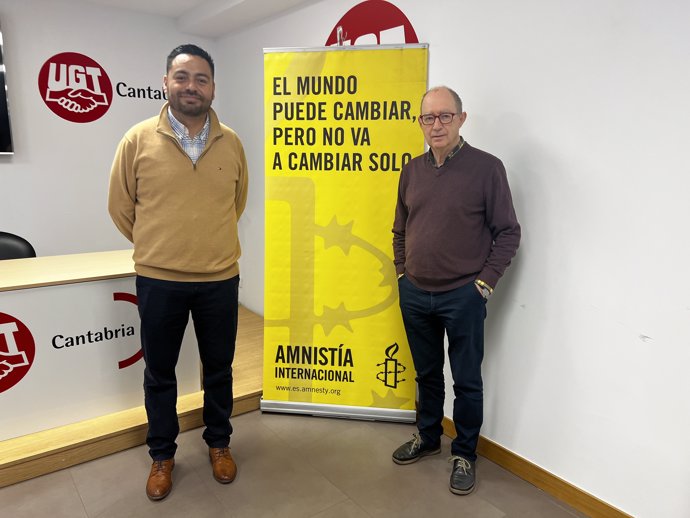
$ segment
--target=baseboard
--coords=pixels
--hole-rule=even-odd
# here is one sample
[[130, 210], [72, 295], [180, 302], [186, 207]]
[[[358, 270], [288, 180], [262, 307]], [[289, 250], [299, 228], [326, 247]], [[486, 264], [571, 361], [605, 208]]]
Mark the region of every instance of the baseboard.
[[[480, 436], [477, 450], [479, 454], [503, 468], [590, 517], [601, 518], [634, 518], [629, 515], [592, 495], [578, 488], [538, 466], [519, 456], [487, 438]], [[444, 417], [443, 423], [444, 435], [454, 439], [456, 435], [454, 424], [451, 419]]]
[[[143, 406], [102, 417], [0, 442], [0, 488], [144, 444], [146, 431], [146, 417]], [[479, 454], [572, 507], [589, 516], [599, 518], [633, 518], [627, 514], [484, 437], [480, 436], [478, 447]], [[178, 412], [181, 432], [202, 426], [203, 392], [198, 392], [178, 398]], [[262, 392], [258, 391], [235, 398], [232, 415], [238, 415], [259, 409]], [[443, 423], [444, 434], [452, 439], [456, 436], [453, 422], [445, 417]]]
[[[0, 442], [0, 487], [6, 486], [56, 471], [143, 444], [145, 440], [147, 422], [144, 407], [139, 407], [101, 417]], [[182, 396], [178, 399], [178, 413], [181, 432], [203, 426], [202, 416], [203, 392], [198, 392], [193, 394]], [[234, 398], [233, 415], [238, 415], [259, 409], [262, 392], [258, 391]]]

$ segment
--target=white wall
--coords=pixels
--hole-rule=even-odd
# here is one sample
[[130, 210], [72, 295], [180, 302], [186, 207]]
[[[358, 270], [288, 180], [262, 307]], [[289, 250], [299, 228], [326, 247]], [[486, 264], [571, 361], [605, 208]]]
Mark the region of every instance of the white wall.
[[38, 74], [44, 62], [54, 55], [63, 52], [77, 52], [95, 59], [106, 71], [113, 85], [122, 80], [130, 86], [160, 88], [165, 70], [165, 59], [172, 48], [182, 43], [193, 42], [209, 48], [212, 42], [180, 33], [172, 19], [101, 7], [79, 1], [25, 0], [0, 0], [0, 23], [3, 33], [7, 84], [15, 152], [14, 156], [0, 156], [0, 229], [28, 238], [41, 256], [128, 248], [132, 246], [121, 236], [110, 221], [106, 207], [109, 171], [116, 146], [125, 131], [133, 124], [158, 113], [162, 102], [157, 100], [127, 99], [114, 94], [111, 107], [103, 117], [93, 123], [75, 124], [62, 119], [49, 110], [41, 99], [38, 87]]
[[[409, 17], [421, 41], [430, 44], [430, 84], [449, 84], [460, 91], [470, 117], [462, 131], [470, 143], [502, 157], [507, 167], [524, 239], [519, 254], [489, 304], [485, 369], [485, 436], [620, 509], [639, 517], [682, 517], [690, 515], [690, 451], [685, 443], [690, 434], [690, 375], [690, 302], [688, 298], [690, 249], [685, 230], [689, 217], [690, 176], [684, 150], [690, 101], [690, 39], [687, 34], [690, 4], [681, 0], [549, 2], [545, 0], [430, 1], [393, 0]], [[112, 79], [159, 86], [166, 52], [184, 40], [207, 46], [217, 60], [217, 108], [223, 120], [236, 129], [244, 141], [252, 174], [247, 211], [239, 225], [243, 244], [241, 300], [251, 309], [263, 313], [263, 47], [321, 46], [338, 19], [359, 0], [327, 0], [212, 42], [179, 34], [171, 20], [92, 6], [75, 1], [0, 0], [16, 156], [0, 159], [0, 227], [29, 237], [41, 255], [122, 248], [128, 245], [113, 228], [105, 210], [108, 170], [117, 141], [130, 125], [158, 111], [159, 101], [126, 102], [116, 97], [109, 112], [99, 122], [78, 126], [61, 120], [44, 106], [38, 95], [37, 74], [44, 61], [56, 52], [73, 51], [88, 54], [106, 68]], [[452, 415], [449, 396], [445, 414]]]
[[[635, 516], [689, 517], [690, 453], [686, 442], [690, 434], [690, 378], [685, 372], [690, 364], [690, 302], [688, 298], [690, 250], [685, 230], [690, 218], [690, 175], [685, 154], [690, 108], [690, 39], [687, 32], [690, 4], [681, 0], [548, 2], [544, 0], [478, 2], [394, 0], [395, 4], [409, 17], [421, 41], [430, 44], [430, 84], [448, 84], [460, 90], [469, 116], [462, 133], [472, 144], [500, 156], [506, 164], [523, 233], [522, 248], [489, 304], [485, 369], [485, 422], [483, 435], [601, 499]], [[262, 48], [321, 46], [337, 20], [358, 1], [328, 0], [219, 40], [218, 52], [232, 68], [219, 67], [233, 101], [225, 104], [224, 117], [244, 138], [253, 174], [247, 214], [244, 219], [243, 302], [260, 313], [263, 306], [263, 211]], [[449, 396], [445, 415], [453, 414]]]

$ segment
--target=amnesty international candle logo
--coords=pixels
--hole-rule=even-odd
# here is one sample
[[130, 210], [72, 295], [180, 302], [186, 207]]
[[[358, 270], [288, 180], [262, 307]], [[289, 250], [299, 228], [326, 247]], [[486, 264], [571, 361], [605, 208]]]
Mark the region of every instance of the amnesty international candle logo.
[[416, 123], [417, 107], [426, 87], [427, 48], [350, 47], [346, 50], [311, 50], [296, 52], [269, 52], [265, 53], [266, 228], [264, 400], [384, 408], [414, 411], [415, 388], [413, 377], [401, 376], [411, 359], [399, 310], [396, 278], [392, 255], [392, 227], [399, 175], [405, 163], [423, 152], [423, 142]]
[[399, 376], [406, 371], [406, 367], [399, 362], [395, 357], [399, 350], [398, 344], [394, 343], [385, 350], [386, 359], [382, 363], [376, 364], [384, 369], [378, 373], [377, 377], [386, 387], [397, 388], [399, 383], [406, 381], [406, 379]]

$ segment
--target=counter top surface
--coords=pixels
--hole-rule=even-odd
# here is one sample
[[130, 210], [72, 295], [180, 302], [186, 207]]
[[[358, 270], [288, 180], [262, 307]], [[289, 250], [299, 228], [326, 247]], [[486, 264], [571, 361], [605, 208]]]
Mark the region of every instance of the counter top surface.
[[26, 259], [0, 260], [0, 292], [90, 281], [132, 276], [136, 275], [132, 258], [133, 249], [122, 250], [30, 258]]

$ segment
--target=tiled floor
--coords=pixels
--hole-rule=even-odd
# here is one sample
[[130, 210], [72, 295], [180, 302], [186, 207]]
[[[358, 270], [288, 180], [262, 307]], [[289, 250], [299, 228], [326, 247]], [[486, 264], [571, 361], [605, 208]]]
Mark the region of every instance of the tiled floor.
[[237, 479], [230, 485], [221, 485], [212, 478], [206, 448], [197, 429], [180, 435], [172, 492], [165, 500], [155, 503], [146, 498], [144, 488], [150, 465], [145, 445], [29, 481], [0, 489], [0, 517], [19, 518], [193, 517], [272, 517], [289, 518], [408, 517], [539, 518], [568, 518], [584, 516], [483, 458], [478, 459], [478, 487], [472, 495], [456, 496], [449, 492], [449, 440], [444, 438], [442, 454], [423, 459], [414, 465], [398, 466], [391, 461], [391, 451], [411, 437], [414, 425], [261, 413], [257, 411], [233, 418], [234, 432], [231, 445], [239, 470]]

